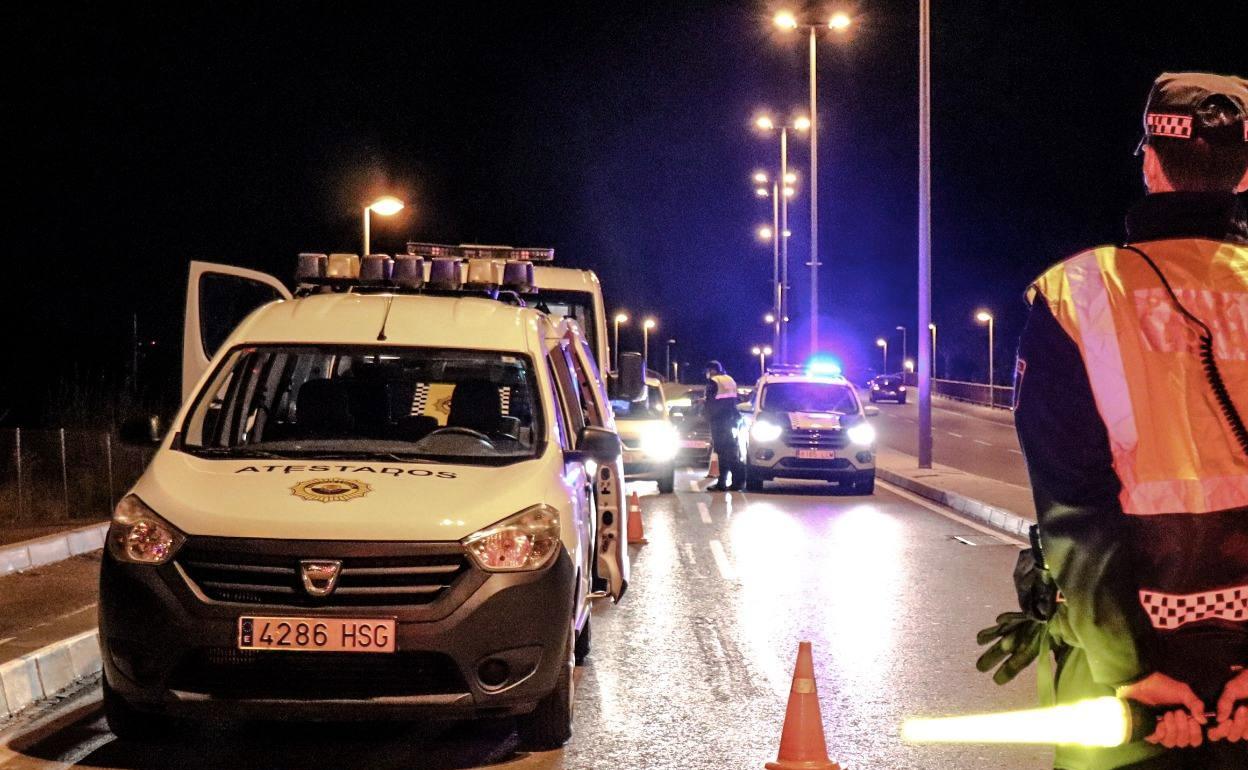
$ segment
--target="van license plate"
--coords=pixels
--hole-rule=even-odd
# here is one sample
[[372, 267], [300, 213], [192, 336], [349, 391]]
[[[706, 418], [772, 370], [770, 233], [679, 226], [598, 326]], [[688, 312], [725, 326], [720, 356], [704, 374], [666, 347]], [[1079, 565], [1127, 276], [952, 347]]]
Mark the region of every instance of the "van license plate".
[[238, 648], [245, 650], [275, 650], [374, 653], [395, 653], [395, 619], [370, 619], [242, 616], [238, 623]]
[[799, 449], [797, 455], [799, 459], [828, 459], [826, 460], [836, 459], [836, 454], [835, 450], [810, 449]]

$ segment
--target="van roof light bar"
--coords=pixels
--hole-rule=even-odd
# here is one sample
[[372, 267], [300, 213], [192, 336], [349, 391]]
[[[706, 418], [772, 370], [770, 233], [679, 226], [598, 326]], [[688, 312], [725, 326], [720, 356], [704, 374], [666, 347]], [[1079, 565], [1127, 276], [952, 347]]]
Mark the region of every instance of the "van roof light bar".
[[533, 262], [550, 262], [554, 260], [554, 248], [515, 247], [503, 245], [471, 244], [449, 245], [409, 241], [406, 248], [409, 255], [431, 258], [438, 257], [447, 257], [465, 260], [487, 259], [492, 260], [515, 260]]

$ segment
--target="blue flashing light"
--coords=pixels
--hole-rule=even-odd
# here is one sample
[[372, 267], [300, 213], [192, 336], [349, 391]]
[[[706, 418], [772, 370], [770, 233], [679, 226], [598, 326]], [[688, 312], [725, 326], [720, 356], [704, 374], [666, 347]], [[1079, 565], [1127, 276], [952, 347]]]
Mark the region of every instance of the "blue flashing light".
[[843, 374], [843, 368], [840, 362], [834, 358], [823, 356], [815, 356], [808, 360], [806, 367], [806, 371], [809, 376], [817, 376], [838, 377]]

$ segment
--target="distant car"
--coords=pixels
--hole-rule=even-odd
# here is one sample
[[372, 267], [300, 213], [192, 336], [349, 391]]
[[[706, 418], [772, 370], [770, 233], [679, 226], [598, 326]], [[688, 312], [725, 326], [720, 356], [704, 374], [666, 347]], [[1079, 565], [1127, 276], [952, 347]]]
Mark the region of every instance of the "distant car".
[[672, 389], [665, 389], [669, 415], [680, 436], [680, 446], [675, 460], [677, 467], [708, 467], [712, 450], [710, 427], [704, 413], [705, 385], [684, 385], [676, 392]]
[[669, 494], [674, 491], [674, 477], [676, 456], [680, 448], [681, 437], [670, 419], [661, 382], [655, 378], [646, 378], [646, 398], [638, 401], [611, 400], [617, 430], [623, 444], [625, 478], [657, 481], [660, 493]]
[[899, 404], [905, 404], [907, 400], [907, 389], [900, 375], [879, 375], [868, 382], [870, 402], [875, 403], [886, 400], [894, 401]]

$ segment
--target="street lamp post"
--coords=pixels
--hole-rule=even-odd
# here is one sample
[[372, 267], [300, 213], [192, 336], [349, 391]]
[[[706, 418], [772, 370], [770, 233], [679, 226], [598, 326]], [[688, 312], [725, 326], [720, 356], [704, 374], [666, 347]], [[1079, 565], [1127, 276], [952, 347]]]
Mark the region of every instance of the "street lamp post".
[[903, 362], [908, 360], [908, 351], [907, 328], [903, 325], [899, 325], [895, 329], [901, 331], [903, 344], [902, 355]]
[[673, 338], [666, 341], [665, 352], [665, 370], [664, 372], [665, 376], [671, 377], [671, 367], [672, 363], [671, 358], [671, 347], [677, 343], [676, 339]]
[[760, 377], [765, 376], [766, 372], [766, 357], [773, 354], [773, 348], [769, 346], [755, 346], [751, 348], [751, 353], [759, 358], [760, 373]]
[[657, 326], [657, 322], [652, 318], [646, 318], [643, 322], [643, 366], [648, 370], [648, 341], [649, 331]]
[[[779, 352], [781, 360], [787, 361], [791, 353], [791, 347], [788, 338], [789, 308], [788, 253], [788, 241], [790, 233], [788, 225], [788, 201], [795, 191], [792, 185], [796, 179], [788, 170], [787, 140], [789, 127], [801, 132], [810, 129], [810, 120], [804, 116], [794, 119], [792, 123], [780, 126], [780, 176], [773, 185], [773, 202], [778, 197], [778, 227], [774, 231], [779, 242], [779, 284], [777, 308], [780, 316], [781, 330]], [[777, 126], [771, 116], [763, 115], [755, 119], [754, 125], [762, 131], [773, 131]]]
[[[920, 330], [925, 324], [931, 326], [931, 178], [930, 81], [931, 72], [930, 49], [930, 0], [919, 0], [919, 81], [918, 216], [917, 220], [918, 260], [918, 323]], [[935, 356], [924, 349], [928, 340], [921, 336], [919, 352], [918, 467], [924, 469], [931, 469], [933, 450], [931, 388]], [[933, 327], [932, 346], [934, 350], [935, 332]]]
[[[770, 197], [772, 201], [772, 224], [770, 228], [759, 228], [760, 238], [771, 241], [773, 253], [773, 271], [772, 276], [773, 290], [772, 305], [778, 317], [774, 322], [776, 326], [773, 336], [773, 344], [778, 351], [780, 347], [780, 317], [782, 313], [782, 288], [780, 271], [781, 255], [781, 240], [787, 230], [782, 229], [780, 219], [780, 179], [772, 180]], [[766, 172], [755, 172], [754, 182], [765, 185], [767, 181]], [[755, 190], [761, 197], [767, 194], [766, 187], [760, 187]], [[763, 235], [763, 229], [767, 229], [767, 235]]]
[[617, 312], [613, 319], [614, 323], [614, 335], [613, 358], [613, 371], [619, 371], [619, 328], [622, 323], [627, 323], [629, 319], [628, 314], [621, 312]]
[[888, 370], [888, 343], [886, 339], [882, 338], [878, 338], [876, 341], [877, 346], [882, 348], [883, 354], [883, 367], [882, 374], [887, 374]]
[[981, 310], [976, 315], [976, 320], [981, 323], [986, 323], [988, 330], [988, 381], [990, 402], [995, 406], [995, 383], [994, 360], [994, 327], [995, 319], [989, 312]]
[[[810, 351], [812, 355], [818, 351], [818, 269], [820, 265], [818, 254], [818, 155], [816, 121], [817, 115], [817, 33], [825, 25], [812, 23], [800, 24], [792, 12], [782, 11], [774, 17], [775, 24], [782, 29], [793, 30], [803, 26], [809, 31], [809, 124], [811, 141], [810, 164], [811, 187], [810, 204], [810, 259], [807, 264], [810, 269]], [[826, 27], [842, 34], [851, 26], [852, 20], [846, 13], [838, 12], [826, 22]]]
[[931, 358], [931, 377], [935, 379], [938, 375], [936, 370], [937, 352], [936, 344], [937, 340], [937, 328], [935, 323], [929, 323], [928, 326], [930, 332], [931, 346], [930, 354]]
[[377, 199], [365, 207], [363, 211], [363, 255], [369, 255], [371, 248], [371, 214], [375, 212], [382, 216], [392, 216], [404, 208], [404, 203], [393, 196], [384, 196]]
[[763, 317], [764, 323], [772, 327], [772, 344], [774, 349], [779, 349], [780, 323], [779, 318], [775, 312], [768, 312]]

